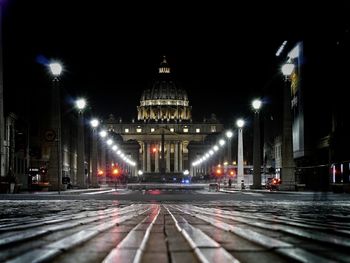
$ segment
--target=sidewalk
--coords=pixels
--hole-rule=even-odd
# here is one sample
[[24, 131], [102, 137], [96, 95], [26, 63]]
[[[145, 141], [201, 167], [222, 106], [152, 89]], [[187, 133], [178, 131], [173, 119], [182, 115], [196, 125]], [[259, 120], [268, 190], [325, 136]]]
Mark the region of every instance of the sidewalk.
[[[242, 190], [233, 188], [222, 188], [218, 191], [225, 193], [229, 193], [246, 192], [264, 193], [279, 194], [308, 194], [312, 195], [316, 193], [318, 192], [308, 191], [282, 191], [278, 190], [276, 191], [272, 191], [265, 189], [246, 189]], [[331, 193], [330, 191], [329, 193]]]
[[[99, 192], [104, 191], [102, 192], [115, 190], [117, 189], [110, 187], [106, 187], [108, 188], [96, 188], [78, 189], [68, 189], [60, 192], [61, 195], [77, 194], [90, 193]], [[19, 193], [22, 194], [29, 194], [52, 195], [57, 195], [58, 193], [58, 191], [51, 191], [45, 192], [39, 191], [33, 192], [27, 191], [23, 191]]]

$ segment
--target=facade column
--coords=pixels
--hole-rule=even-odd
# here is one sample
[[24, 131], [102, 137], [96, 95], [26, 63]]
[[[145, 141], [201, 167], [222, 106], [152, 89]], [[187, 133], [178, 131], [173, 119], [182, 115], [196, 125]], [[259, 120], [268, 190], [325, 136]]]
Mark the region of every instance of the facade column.
[[179, 148], [178, 142], [175, 142], [174, 145], [175, 148], [174, 153], [174, 172], [178, 172], [179, 171], [178, 168], [178, 156], [179, 152], [178, 148]]
[[146, 170], [146, 152], [147, 152], [146, 148], [146, 144], [144, 141], [142, 144], [142, 171], [145, 172]]
[[146, 152], [146, 158], [147, 166], [146, 170], [148, 174], [149, 173], [151, 172], [151, 162], [150, 149], [151, 151], [150, 147], [150, 143], [147, 143]]
[[155, 154], [155, 172], [159, 172], [159, 145], [157, 142], [155, 145], [156, 149]]
[[182, 172], [183, 168], [183, 142], [180, 142], [179, 145], [180, 149], [179, 150], [179, 171]]
[[166, 172], [170, 172], [170, 150], [171, 152], [170, 142], [167, 142], [166, 147], [166, 152], [167, 150], [166, 157]]

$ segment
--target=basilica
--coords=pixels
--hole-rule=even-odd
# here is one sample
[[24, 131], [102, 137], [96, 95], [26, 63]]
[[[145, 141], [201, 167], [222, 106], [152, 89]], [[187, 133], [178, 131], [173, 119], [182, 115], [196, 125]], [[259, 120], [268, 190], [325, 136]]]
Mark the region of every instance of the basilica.
[[217, 120], [213, 113], [210, 118], [205, 118], [200, 122], [192, 119], [192, 108], [186, 91], [177, 85], [173, 77], [172, 71], [167, 61], [166, 57], [164, 57], [158, 69], [157, 75], [152, 87], [144, 90], [141, 96], [139, 106], [137, 106], [137, 117], [130, 122], [123, 122], [121, 118], [115, 118], [112, 114], [104, 123], [106, 128], [114, 137], [127, 156], [136, 161], [137, 167], [131, 174], [136, 175], [137, 171], [147, 178], [171, 178], [188, 173], [192, 176], [197, 173], [205, 173], [209, 171], [197, 171], [191, 168], [191, 164], [197, 157], [202, 155], [206, 151], [215, 143], [216, 135], [221, 133], [223, 129], [223, 125]]

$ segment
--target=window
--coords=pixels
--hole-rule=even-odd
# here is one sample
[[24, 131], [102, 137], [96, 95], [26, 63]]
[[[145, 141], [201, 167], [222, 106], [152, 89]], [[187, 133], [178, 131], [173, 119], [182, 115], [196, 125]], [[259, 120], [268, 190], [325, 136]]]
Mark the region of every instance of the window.
[[184, 133], [188, 133], [189, 129], [186, 127], [184, 127], [183, 130]]
[[141, 133], [142, 132], [142, 128], [137, 128], [136, 131], [137, 133]]
[[174, 128], [170, 128], [170, 131], [173, 132], [174, 132]]
[[200, 133], [200, 128], [196, 128], [196, 133]]
[[216, 126], [211, 126], [211, 132], [216, 132]]
[[155, 128], [151, 128], [151, 132], [154, 132], [155, 130]]
[[129, 129], [127, 128], [126, 127], [124, 131], [126, 132], [124, 133], [129, 133]]

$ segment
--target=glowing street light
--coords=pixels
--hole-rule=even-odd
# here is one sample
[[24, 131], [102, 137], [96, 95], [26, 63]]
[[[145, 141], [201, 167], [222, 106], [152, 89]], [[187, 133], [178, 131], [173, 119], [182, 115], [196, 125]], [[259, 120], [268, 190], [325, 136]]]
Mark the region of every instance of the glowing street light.
[[295, 67], [296, 66], [292, 63], [288, 62], [284, 64], [281, 68], [281, 70], [284, 76], [287, 77], [291, 75]]
[[230, 130], [229, 129], [226, 133], [226, 137], [229, 138], [231, 138], [233, 136], [233, 132]]
[[99, 134], [101, 138], [105, 138], [107, 136], [107, 132], [104, 130], [103, 130], [99, 132]]
[[52, 75], [56, 77], [60, 76], [62, 72], [63, 69], [61, 64], [58, 62], [53, 62], [49, 64], [49, 68], [51, 72]]
[[219, 141], [220, 146], [226, 145], [225, 144], [225, 140], [221, 139]]
[[99, 120], [95, 119], [92, 119], [90, 122], [91, 127], [96, 128], [99, 126]]
[[86, 105], [86, 100], [82, 98], [77, 100], [76, 101], [76, 105], [77, 109], [81, 111], [85, 109]]
[[258, 111], [260, 109], [262, 105], [262, 101], [258, 99], [255, 99], [254, 101], [253, 99], [252, 106], [255, 111]]
[[244, 120], [240, 119], [238, 119], [236, 123], [236, 125], [240, 128], [242, 128], [243, 127], [245, 123]]

